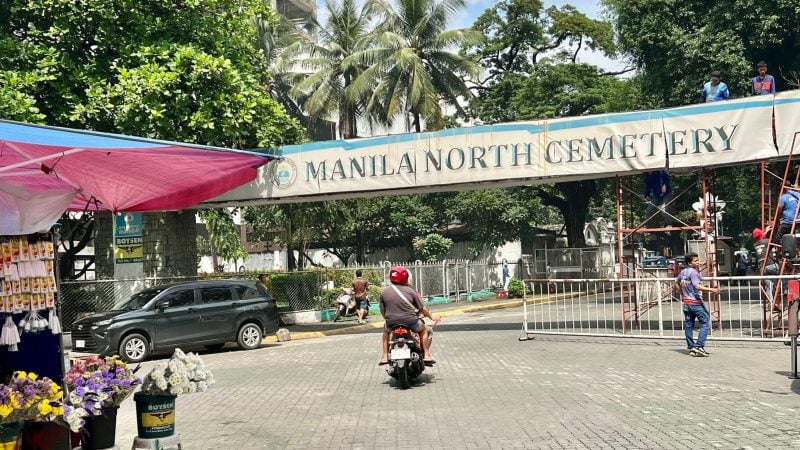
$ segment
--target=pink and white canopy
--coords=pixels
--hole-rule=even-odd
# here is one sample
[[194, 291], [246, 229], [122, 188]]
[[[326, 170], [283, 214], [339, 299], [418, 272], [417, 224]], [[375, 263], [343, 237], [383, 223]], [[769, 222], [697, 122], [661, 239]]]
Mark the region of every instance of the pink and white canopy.
[[187, 144], [150, 140], [128, 136], [89, 132], [4, 121], [0, 121], [0, 235], [25, 234], [48, 229], [65, 210], [156, 211], [185, 209], [256, 179], [257, 168], [274, 158], [263, 154]]

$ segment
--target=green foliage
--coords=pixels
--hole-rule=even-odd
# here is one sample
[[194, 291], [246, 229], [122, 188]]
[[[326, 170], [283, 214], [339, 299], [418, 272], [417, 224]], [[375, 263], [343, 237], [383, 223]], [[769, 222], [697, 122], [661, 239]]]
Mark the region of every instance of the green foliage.
[[[724, 81], [729, 84], [733, 96], [740, 97], [749, 95], [749, 78], [755, 75], [755, 63], [764, 59], [774, 71], [780, 66], [783, 73], [797, 72], [800, 67], [800, 54], [796, 51], [800, 43], [800, 35], [796, 32], [800, 25], [800, 7], [793, 1], [718, 0], [681, 2], [653, 0], [604, 0], [618, 33], [622, 50], [631, 56], [642, 71], [647, 90], [662, 105], [678, 105], [692, 102], [699, 98], [700, 89], [712, 70], [720, 70]], [[778, 73], [774, 73], [779, 90], [785, 89], [788, 83]]]
[[302, 139], [303, 131], [297, 122], [287, 116], [263, 88], [265, 80], [256, 68], [262, 65], [263, 57], [253, 46], [254, 31], [249, 22], [252, 16], [269, 17], [267, 5], [259, 0], [157, 1], [120, 2], [116, 0], [97, 0], [90, 2], [67, 0], [32, 1], [12, 0], [0, 6], [0, 94], [0, 116], [90, 129], [140, 135], [156, 138], [243, 148], [269, 147]]
[[441, 259], [446, 255], [453, 243], [452, 239], [446, 238], [439, 234], [432, 233], [422, 237], [415, 237], [412, 242], [417, 257], [424, 261], [435, 261]]
[[544, 205], [531, 187], [514, 188], [459, 192], [445, 201], [446, 209], [451, 218], [460, 220], [467, 227], [469, 239], [474, 243], [473, 254], [477, 255], [482, 249], [496, 247], [530, 234], [535, 226], [545, 223], [549, 223], [554, 219], [553, 215]]
[[[336, 288], [323, 291], [322, 305], [328, 306], [336, 306], [337, 304], [336, 300], [342, 292], [341, 288]], [[381, 286], [369, 285], [367, 292], [367, 296], [368, 300], [372, 303], [377, 303], [379, 299], [381, 293], [383, 289]]]
[[298, 272], [296, 273], [276, 273], [268, 274], [266, 283], [267, 289], [274, 298], [279, 306], [289, 306], [290, 309], [295, 310], [303, 309], [307, 305], [304, 301], [315, 297], [318, 291], [320, 278], [318, 272]]
[[601, 69], [587, 64], [560, 63], [558, 64], [537, 64], [529, 74], [523, 76], [511, 74], [504, 77], [484, 92], [479, 112], [481, 119], [488, 122], [525, 120], [594, 114], [634, 110], [640, 107], [638, 95], [638, 84], [630, 80], [623, 80], [603, 75]]
[[[211, 255], [216, 254], [216, 256], [225, 260], [234, 260], [247, 257], [247, 253], [242, 244], [239, 235], [239, 228], [233, 222], [232, 212], [225, 209], [207, 209], [205, 210], [199, 210], [198, 213], [205, 225], [210, 237], [209, 244]], [[200, 253], [200, 248], [198, 245], [198, 253]], [[198, 236], [198, 242], [202, 238]]]
[[509, 281], [508, 290], [508, 294], [509, 298], [521, 298], [523, 293], [523, 285], [521, 280], [517, 278], [511, 278]]
[[35, 94], [37, 78], [36, 74], [32, 73], [13, 71], [4, 71], [0, 70], [0, 117], [13, 120], [36, 123], [42, 121], [45, 117], [36, 105], [36, 101]]
[[[336, 289], [347, 288], [351, 287], [352, 283], [355, 278], [355, 270], [333, 270], [329, 272], [329, 279], [334, 282], [334, 286]], [[366, 279], [370, 284], [370, 286], [380, 286], [383, 281], [383, 271], [379, 269], [362, 269], [362, 278]]]

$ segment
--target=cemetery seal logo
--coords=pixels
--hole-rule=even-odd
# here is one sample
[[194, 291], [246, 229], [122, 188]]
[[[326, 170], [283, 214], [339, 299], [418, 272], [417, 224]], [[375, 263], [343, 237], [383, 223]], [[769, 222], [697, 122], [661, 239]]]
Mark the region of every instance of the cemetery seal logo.
[[272, 183], [278, 188], [287, 188], [293, 184], [297, 176], [297, 171], [295, 163], [291, 160], [287, 158], [287, 159], [272, 161], [271, 174]]

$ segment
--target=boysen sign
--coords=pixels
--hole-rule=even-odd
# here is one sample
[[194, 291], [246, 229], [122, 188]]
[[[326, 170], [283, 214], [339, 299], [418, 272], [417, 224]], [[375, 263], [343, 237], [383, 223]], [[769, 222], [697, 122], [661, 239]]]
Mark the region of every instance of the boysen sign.
[[456, 190], [597, 178], [664, 168], [692, 168], [733, 164], [777, 157], [772, 135], [773, 96], [767, 96], [663, 110], [512, 123], [343, 141], [329, 141], [282, 147], [283, 161], [275, 161], [262, 168], [258, 180], [208, 202], [213, 204], [306, 201], [334, 198], [364, 196], [377, 193], [405, 193]]

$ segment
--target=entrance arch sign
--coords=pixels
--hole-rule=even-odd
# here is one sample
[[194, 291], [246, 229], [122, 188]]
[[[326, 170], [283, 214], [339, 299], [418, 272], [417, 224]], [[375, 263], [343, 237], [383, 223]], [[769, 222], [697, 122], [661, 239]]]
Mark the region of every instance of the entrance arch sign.
[[[800, 94], [789, 93], [776, 96], [764, 96], [660, 110], [499, 124], [415, 134], [404, 134], [360, 139], [317, 142], [280, 147], [281, 161], [274, 161], [261, 169], [257, 180], [207, 202], [206, 206], [309, 201], [377, 195], [477, 189], [609, 177], [665, 168], [686, 169], [736, 164], [773, 158], [789, 153], [788, 146], [795, 129], [794, 118], [800, 110]], [[781, 153], [776, 149], [773, 139], [773, 107], [777, 126], [786, 128], [777, 132]]]

